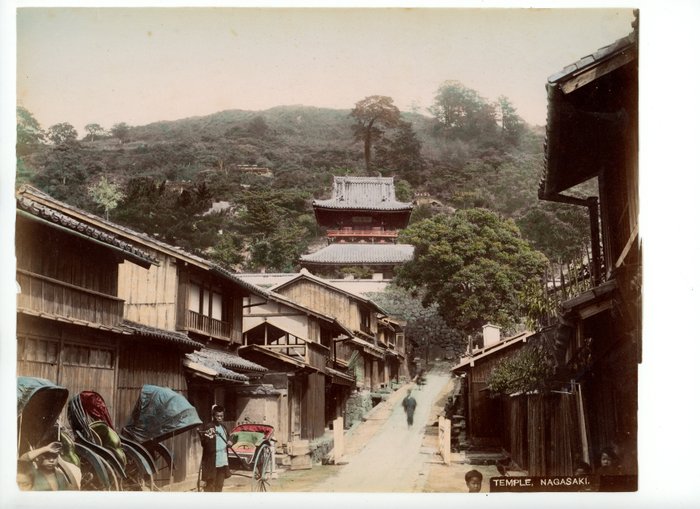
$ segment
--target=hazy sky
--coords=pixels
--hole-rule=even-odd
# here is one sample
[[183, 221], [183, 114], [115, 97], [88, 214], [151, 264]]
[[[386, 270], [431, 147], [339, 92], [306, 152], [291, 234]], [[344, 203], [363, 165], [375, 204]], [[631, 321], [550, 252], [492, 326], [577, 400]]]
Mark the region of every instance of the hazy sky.
[[400, 110], [429, 107], [440, 84], [447, 79], [458, 80], [490, 101], [505, 94], [528, 123], [544, 125], [546, 118], [545, 78], [563, 67], [631, 32], [631, 9], [366, 9], [120, 8], [64, 8], [19, 8], [17, 15], [17, 102], [31, 111], [44, 128], [59, 122], [71, 122], [80, 132], [87, 123], [96, 122], [107, 128], [120, 121], [133, 125], [209, 114], [226, 109], [260, 110], [290, 104], [349, 109], [361, 98], [375, 94], [391, 96]]

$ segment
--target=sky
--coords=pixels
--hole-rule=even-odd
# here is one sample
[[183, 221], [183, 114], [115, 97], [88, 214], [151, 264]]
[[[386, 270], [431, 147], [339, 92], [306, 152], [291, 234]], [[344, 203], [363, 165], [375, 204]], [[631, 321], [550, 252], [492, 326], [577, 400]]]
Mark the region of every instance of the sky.
[[491, 102], [505, 94], [527, 123], [543, 125], [546, 121], [546, 77], [631, 32], [632, 9], [550, 9], [382, 8], [378, 9], [266, 8], [56, 8], [34, 7], [17, 10], [17, 99], [45, 128], [66, 121], [82, 132], [85, 125], [96, 122], [107, 129], [119, 121], [133, 125], [205, 115], [228, 109], [261, 110], [281, 105], [302, 105], [350, 110], [356, 102], [369, 95], [388, 95], [403, 112], [413, 109], [426, 113], [441, 83], [456, 79]]

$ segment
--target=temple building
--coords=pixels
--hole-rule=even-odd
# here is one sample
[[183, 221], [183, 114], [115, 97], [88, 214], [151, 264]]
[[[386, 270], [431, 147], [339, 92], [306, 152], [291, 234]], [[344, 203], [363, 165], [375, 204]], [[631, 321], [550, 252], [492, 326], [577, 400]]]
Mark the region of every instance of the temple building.
[[408, 225], [413, 204], [396, 200], [393, 177], [336, 177], [334, 179], [331, 199], [313, 201], [313, 207], [317, 224], [326, 231], [327, 246], [315, 252], [301, 257], [300, 264], [311, 272], [323, 277], [350, 277], [380, 279], [392, 279], [396, 266], [412, 259], [414, 246], [397, 243], [399, 231]]

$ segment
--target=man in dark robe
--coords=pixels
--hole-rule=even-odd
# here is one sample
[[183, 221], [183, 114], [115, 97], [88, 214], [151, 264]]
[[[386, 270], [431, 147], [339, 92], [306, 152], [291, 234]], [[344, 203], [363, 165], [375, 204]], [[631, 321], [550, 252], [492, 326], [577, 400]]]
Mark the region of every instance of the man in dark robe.
[[415, 410], [417, 404], [415, 399], [411, 394], [411, 390], [408, 390], [407, 394], [403, 400], [402, 405], [407, 417], [407, 422], [409, 429], [413, 424], [413, 418]]

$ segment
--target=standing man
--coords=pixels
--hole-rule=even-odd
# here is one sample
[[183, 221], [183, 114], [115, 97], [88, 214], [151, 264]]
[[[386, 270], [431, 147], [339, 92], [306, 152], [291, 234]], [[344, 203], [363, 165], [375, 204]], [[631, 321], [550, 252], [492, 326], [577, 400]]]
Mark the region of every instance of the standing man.
[[417, 403], [415, 399], [411, 394], [411, 390], [409, 389], [405, 397], [402, 402], [402, 405], [407, 417], [407, 422], [409, 429], [413, 424], [413, 418], [415, 410]]
[[203, 449], [202, 456], [202, 478], [205, 483], [204, 491], [211, 492], [222, 492], [224, 481], [229, 475], [229, 469], [227, 449], [232, 444], [228, 439], [227, 432], [223, 424], [224, 414], [225, 408], [219, 405], [212, 406], [212, 420], [205, 425], [205, 430], [200, 433], [200, 438]]

